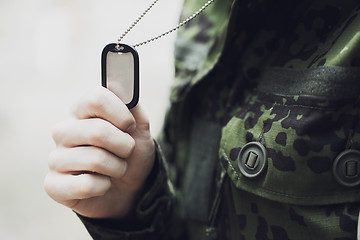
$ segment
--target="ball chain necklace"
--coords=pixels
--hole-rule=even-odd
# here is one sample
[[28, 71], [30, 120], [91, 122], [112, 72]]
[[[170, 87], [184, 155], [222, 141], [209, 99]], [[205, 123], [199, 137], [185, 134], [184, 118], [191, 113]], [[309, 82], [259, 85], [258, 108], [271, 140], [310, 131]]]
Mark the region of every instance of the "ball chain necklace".
[[102, 86], [108, 88], [113, 92], [126, 104], [128, 108], [132, 108], [137, 104], [139, 96], [139, 57], [135, 48], [151, 42], [163, 37], [179, 29], [203, 12], [209, 5], [216, 0], [209, 0], [197, 11], [174, 27], [167, 31], [154, 37], [131, 46], [127, 44], [122, 43], [122, 39], [132, 30], [159, 0], [154, 0], [145, 10], [127, 29], [118, 39], [116, 43], [111, 43], [106, 46], [105, 47], [102, 52], [102, 61], [101, 65], [102, 69]]

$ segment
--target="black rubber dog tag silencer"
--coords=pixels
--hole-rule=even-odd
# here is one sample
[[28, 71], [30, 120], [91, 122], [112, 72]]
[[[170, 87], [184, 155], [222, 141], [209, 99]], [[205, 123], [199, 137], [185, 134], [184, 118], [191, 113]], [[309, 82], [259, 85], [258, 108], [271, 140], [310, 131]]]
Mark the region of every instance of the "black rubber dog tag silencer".
[[138, 103], [139, 97], [139, 57], [137, 52], [134, 48], [126, 44], [114, 43], [106, 45], [102, 52], [102, 86], [107, 88], [115, 94], [126, 104], [129, 109], [134, 107]]

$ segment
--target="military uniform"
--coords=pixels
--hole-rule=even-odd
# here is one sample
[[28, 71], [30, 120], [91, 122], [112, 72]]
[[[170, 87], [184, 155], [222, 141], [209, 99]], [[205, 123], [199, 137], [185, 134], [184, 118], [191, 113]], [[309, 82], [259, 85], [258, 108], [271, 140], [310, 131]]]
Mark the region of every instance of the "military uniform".
[[[171, 95], [171, 107], [167, 114], [164, 129], [158, 141], [162, 150], [157, 146], [157, 162], [148, 180], [145, 192], [139, 201], [136, 210], [127, 220], [94, 220], [81, 217], [94, 239], [289, 239], [356, 239], [360, 197], [360, 39], [360, 3], [356, 0], [343, 1], [308, 0], [304, 1], [246, 0], [216, 0], [210, 7], [179, 32], [176, 44], [175, 60], [176, 78]], [[187, 17], [203, 5], [203, 1], [185, 0], [182, 16]]]

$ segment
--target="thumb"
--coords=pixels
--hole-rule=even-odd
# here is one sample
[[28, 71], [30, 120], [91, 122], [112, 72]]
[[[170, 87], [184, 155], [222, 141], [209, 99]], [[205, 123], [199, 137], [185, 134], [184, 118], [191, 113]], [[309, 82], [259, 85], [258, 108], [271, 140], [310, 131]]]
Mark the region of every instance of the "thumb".
[[150, 125], [149, 120], [144, 111], [140, 103], [139, 102], [136, 106], [131, 109], [130, 110], [130, 111], [135, 119], [136, 125], [136, 133], [139, 134], [149, 133], [150, 129]]

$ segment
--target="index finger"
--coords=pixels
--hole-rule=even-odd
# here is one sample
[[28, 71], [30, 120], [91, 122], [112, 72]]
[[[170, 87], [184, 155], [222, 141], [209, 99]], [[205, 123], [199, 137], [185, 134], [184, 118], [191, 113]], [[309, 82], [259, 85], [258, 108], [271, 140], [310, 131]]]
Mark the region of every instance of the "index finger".
[[97, 87], [80, 98], [78, 102], [73, 106], [72, 111], [73, 115], [78, 119], [99, 118], [103, 119], [111, 123], [118, 128], [124, 131], [132, 131], [135, 127], [135, 119], [127, 107], [114, 93], [107, 89], [103, 87]]

